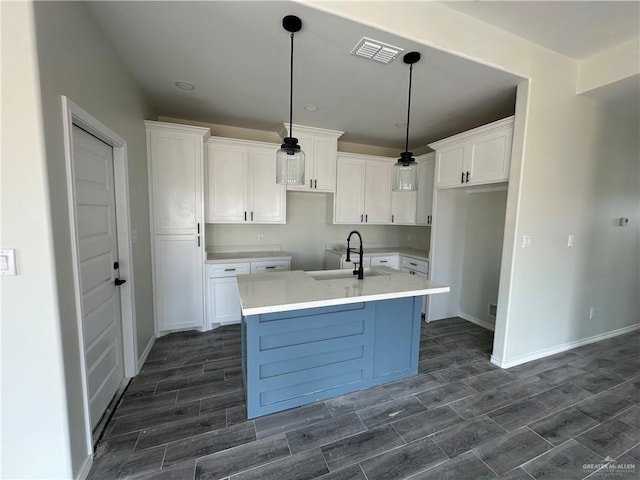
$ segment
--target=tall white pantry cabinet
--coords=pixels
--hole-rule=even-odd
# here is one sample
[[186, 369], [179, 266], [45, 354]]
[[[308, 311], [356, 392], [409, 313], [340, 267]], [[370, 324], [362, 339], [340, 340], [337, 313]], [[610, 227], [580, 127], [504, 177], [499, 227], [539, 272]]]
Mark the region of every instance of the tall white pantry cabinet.
[[153, 279], [156, 334], [191, 328], [204, 328], [204, 275], [203, 268], [205, 259], [204, 216], [204, 179], [205, 145], [210, 133], [209, 129], [161, 122], [146, 121], [148, 165], [149, 173]]

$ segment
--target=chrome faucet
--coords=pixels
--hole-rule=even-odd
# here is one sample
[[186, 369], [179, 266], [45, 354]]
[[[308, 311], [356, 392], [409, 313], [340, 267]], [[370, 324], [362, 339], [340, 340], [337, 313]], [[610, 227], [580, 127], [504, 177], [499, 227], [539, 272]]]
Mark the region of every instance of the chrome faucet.
[[357, 269], [354, 269], [353, 274], [358, 276], [358, 280], [364, 279], [363, 256], [363, 243], [361, 234], [356, 230], [354, 230], [349, 233], [347, 240], [346, 259], [347, 262], [350, 262], [350, 252], [352, 251], [350, 247], [350, 239], [353, 234], [355, 234], [359, 237], [360, 241], [360, 245], [359, 254], [359, 262], [352, 262], [354, 263], [358, 263]]

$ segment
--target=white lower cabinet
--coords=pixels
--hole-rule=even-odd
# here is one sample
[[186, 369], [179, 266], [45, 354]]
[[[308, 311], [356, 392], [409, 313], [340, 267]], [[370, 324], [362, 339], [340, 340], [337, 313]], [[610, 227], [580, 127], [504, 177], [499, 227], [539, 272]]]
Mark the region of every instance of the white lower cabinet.
[[[411, 257], [406, 256], [402, 256], [401, 261], [401, 272], [406, 273], [425, 279], [429, 279], [429, 262]], [[426, 315], [427, 305], [427, 296], [423, 298], [422, 313]]]
[[240, 274], [281, 271], [288, 271], [290, 267], [290, 259], [278, 259], [271, 261], [246, 261], [231, 263], [224, 263], [206, 264], [207, 313], [207, 324], [210, 329], [215, 324], [226, 324], [239, 323], [241, 319], [241, 306], [236, 276]]

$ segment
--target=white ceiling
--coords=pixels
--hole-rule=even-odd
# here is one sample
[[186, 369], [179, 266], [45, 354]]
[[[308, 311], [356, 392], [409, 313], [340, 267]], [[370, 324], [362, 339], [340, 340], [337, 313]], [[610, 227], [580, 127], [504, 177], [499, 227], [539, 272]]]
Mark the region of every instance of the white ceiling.
[[[422, 53], [422, 60], [414, 66], [410, 148], [416, 148], [465, 130], [511, 115], [514, 111], [515, 87], [522, 80], [517, 76], [444, 53], [387, 33], [293, 2], [258, 1], [172, 2], [107, 2], [88, 2], [89, 7], [159, 115], [277, 132], [289, 117], [289, 35], [281, 26], [282, 17], [291, 13], [301, 17], [304, 27], [295, 37], [294, 98], [294, 123], [345, 131], [341, 140], [397, 148], [403, 147], [405, 131], [395, 125], [406, 121], [408, 68], [400, 58], [387, 66], [350, 55], [350, 51], [363, 36]], [[174, 86], [175, 81], [187, 81], [196, 85], [196, 90], [185, 92]], [[318, 105], [318, 112], [307, 112], [302, 107], [308, 104]]]
[[521, 1], [454, 1], [442, 2], [447, 6], [569, 57], [580, 60], [601, 52], [638, 36], [640, 31], [640, 4], [637, 0], [627, 1]]

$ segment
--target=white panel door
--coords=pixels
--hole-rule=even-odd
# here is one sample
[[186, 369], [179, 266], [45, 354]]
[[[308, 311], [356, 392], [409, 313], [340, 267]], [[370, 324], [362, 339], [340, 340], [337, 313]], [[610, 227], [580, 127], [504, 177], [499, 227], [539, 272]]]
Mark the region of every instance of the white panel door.
[[121, 307], [119, 289], [114, 283], [118, 273], [115, 262], [118, 262], [112, 147], [73, 125], [73, 142], [74, 182], [78, 255], [82, 301], [82, 323], [91, 427], [96, 426], [124, 377]]
[[366, 161], [362, 159], [350, 158], [346, 156], [339, 156], [337, 166], [337, 182], [336, 186], [334, 223], [357, 224], [364, 222], [364, 210]]
[[286, 187], [276, 183], [276, 155], [277, 149], [273, 147], [264, 147], [249, 149], [249, 190], [250, 200], [248, 221], [256, 223], [286, 223]]
[[465, 156], [465, 146], [458, 146], [449, 149], [437, 152], [437, 169], [436, 167], [437, 175], [436, 183], [437, 187], [447, 187], [458, 186], [462, 184], [462, 178]]
[[510, 129], [481, 137], [474, 141], [473, 148], [473, 152], [471, 156], [471, 165], [467, 166], [470, 173], [469, 184], [488, 183], [503, 181], [507, 181], [509, 177], [512, 136], [512, 130]]
[[202, 146], [202, 137], [178, 132], [173, 132], [162, 129], [152, 129], [148, 131], [149, 139], [148, 144], [153, 189], [152, 194], [154, 222], [154, 233], [159, 234], [194, 234], [198, 232], [202, 216], [202, 175], [203, 169]]
[[433, 190], [434, 184], [435, 153], [429, 153], [417, 159], [418, 163], [418, 181], [417, 206], [416, 223], [420, 225], [431, 225], [432, 221]]
[[329, 192], [335, 192], [336, 184], [336, 171], [337, 149], [337, 143], [335, 138], [319, 137], [314, 137], [314, 190]]
[[217, 278], [209, 280], [213, 293], [212, 298], [213, 304], [211, 308], [213, 313], [212, 319], [212, 323], [236, 323], [241, 321], [241, 305], [236, 276], [231, 277]]
[[368, 160], [366, 168], [365, 191], [365, 223], [382, 224], [386, 224], [391, 223], [391, 201], [392, 173], [393, 163], [389, 161]]
[[[416, 215], [418, 191], [404, 191], [392, 192], [391, 219], [391, 223], [397, 224], [410, 225], [416, 223]], [[422, 188], [418, 183], [418, 189]]]
[[208, 204], [207, 221], [213, 223], [242, 223], [246, 221], [248, 213], [247, 170], [247, 157], [246, 148], [234, 145], [220, 144], [213, 142], [209, 142], [208, 167]]
[[199, 243], [198, 235], [155, 235], [154, 240], [154, 270], [155, 310], [157, 327], [160, 332], [197, 327], [202, 327], [204, 314], [203, 287], [203, 258], [202, 247]]

